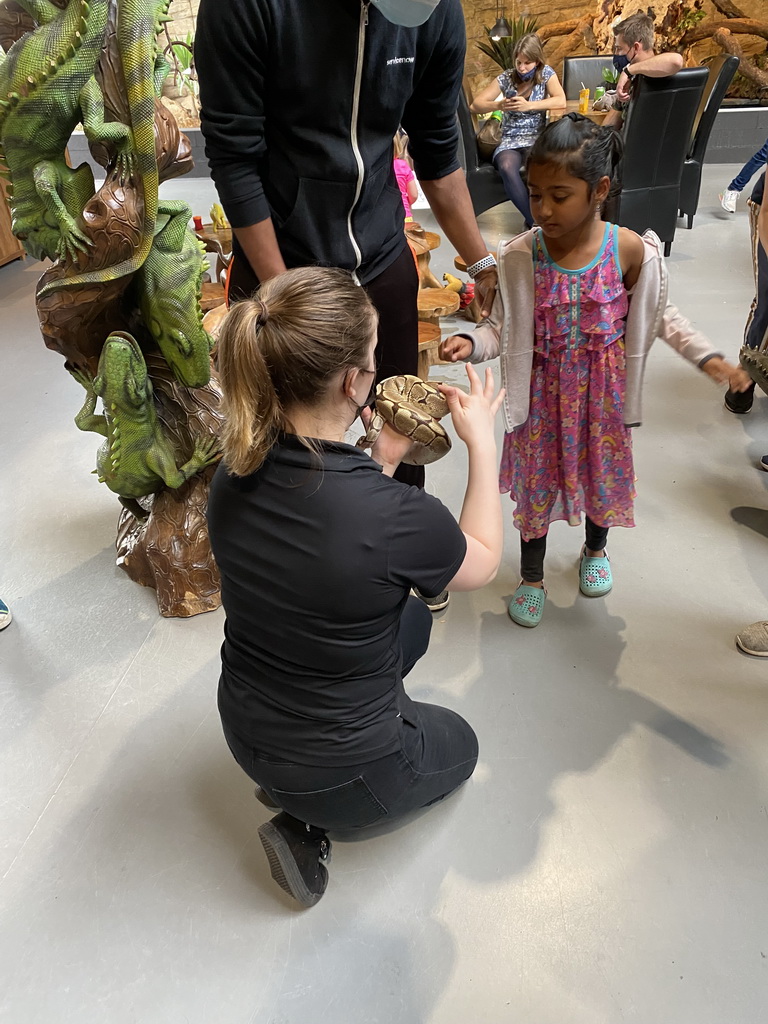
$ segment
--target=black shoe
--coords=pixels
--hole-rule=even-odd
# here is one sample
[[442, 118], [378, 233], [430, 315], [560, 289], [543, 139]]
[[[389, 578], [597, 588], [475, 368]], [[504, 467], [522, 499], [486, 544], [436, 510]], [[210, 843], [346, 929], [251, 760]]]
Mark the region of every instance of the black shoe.
[[731, 412], [738, 415], [743, 415], [747, 413], [751, 410], [753, 403], [755, 385], [753, 383], [746, 391], [740, 392], [727, 391], [724, 397], [724, 404], [726, 409]]
[[287, 893], [305, 907], [315, 906], [325, 892], [328, 880], [328, 873], [324, 863], [330, 859], [331, 843], [321, 830], [303, 824], [283, 812], [258, 828], [258, 833], [268, 858], [273, 879]]
[[450, 597], [448, 590], [445, 590], [440, 594], [434, 597], [428, 597], [421, 593], [418, 589], [414, 587], [412, 592], [433, 612], [437, 612], [441, 611], [447, 607], [449, 603]]

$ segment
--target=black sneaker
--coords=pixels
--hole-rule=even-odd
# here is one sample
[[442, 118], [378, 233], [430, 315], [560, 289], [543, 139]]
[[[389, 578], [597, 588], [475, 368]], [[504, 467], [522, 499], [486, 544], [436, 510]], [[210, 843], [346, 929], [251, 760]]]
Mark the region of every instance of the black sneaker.
[[449, 603], [450, 597], [448, 590], [445, 590], [440, 594], [434, 597], [428, 597], [421, 593], [418, 589], [414, 587], [412, 592], [433, 612], [437, 612], [441, 611], [447, 607]]
[[321, 899], [327, 887], [328, 873], [324, 863], [330, 859], [331, 844], [322, 830], [301, 823], [283, 812], [258, 828], [258, 833], [268, 859], [273, 879], [283, 890], [305, 907], [312, 907]]
[[738, 415], [743, 415], [751, 411], [753, 403], [755, 385], [753, 383], [746, 391], [740, 392], [726, 391], [724, 398], [724, 404], [726, 409], [731, 412]]

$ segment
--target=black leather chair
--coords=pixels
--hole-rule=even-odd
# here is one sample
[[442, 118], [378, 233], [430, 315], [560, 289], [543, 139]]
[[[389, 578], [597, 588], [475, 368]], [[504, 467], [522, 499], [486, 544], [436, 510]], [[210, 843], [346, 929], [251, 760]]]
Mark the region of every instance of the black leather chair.
[[663, 78], [636, 77], [623, 129], [625, 148], [620, 174], [621, 188], [617, 196], [612, 199], [606, 212], [606, 218], [640, 233], [651, 228], [663, 241], [665, 255], [669, 255], [674, 237], [680, 205], [680, 184], [685, 158], [688, 151], [697, 109], [708, 78], [707, 67], [683, 68], [674, 76]]
[[594, 98], [594, 91], [599, 86], [609, 87], [602, 76], [603, 69], [612, 69], [613, 65], [611, 56], [600, 55], [594, 56], [566, 57], [563, 64], [563, 86], [567, 100], [577, 100], [582, 86], [590, 89], [590, 94]]
[[476, 217], [495, 206], [508, 201], [501, 178], [492, 163], [481, 156], [477, 144], [475, 122], [463, 90], [460, 93], [457, 114], [460, 130], [463, 153], [463, 162], [469, 191]]
[[710, 135], [719, 109], [726, 92], [739, 66], [739, 59], [731, 55], [720, 55], [712, 60], [707, 66], [709, 77], [697, 111], [690, 145], [683, 168], [680, 190], [680, 215], [687, 217], [687, 227], [691, 230], [699, 201], [703, 163]]

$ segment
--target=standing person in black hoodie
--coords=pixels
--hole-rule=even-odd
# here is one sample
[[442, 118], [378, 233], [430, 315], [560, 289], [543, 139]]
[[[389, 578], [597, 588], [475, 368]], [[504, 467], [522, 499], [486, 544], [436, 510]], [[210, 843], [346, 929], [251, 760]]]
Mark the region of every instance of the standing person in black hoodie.
[[[474, 276], [484, 315], [489, 314], [496, 287], [496, 266], [479, 232], [458, 154], [457, 104], [464, 64], [465, 28], [460, 0], [200, 0], [195, 55], [200, 85], [201, 123], [213, 179], [232, 227], [234, 256], [228, 291], [232, 300], [250, 295], [260, 283], [292, 267], [317, 264], [351, 270], [367, 291], [378, 312], [377, 379], [418, 371], [417, 274], [403, 231], [404, 211], [393, 169], [393, 138], [401, 124], [407, 134], [417, 176], [441, 227]], [[423, 487], [424, 469], [401, 465], [396, 478]]]

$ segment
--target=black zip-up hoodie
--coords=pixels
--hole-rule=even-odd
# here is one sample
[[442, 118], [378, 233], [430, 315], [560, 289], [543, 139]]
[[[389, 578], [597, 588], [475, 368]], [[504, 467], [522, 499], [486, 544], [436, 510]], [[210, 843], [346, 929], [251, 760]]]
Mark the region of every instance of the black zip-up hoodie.
[[464, 63], [465, 29], [460, 0], [442, 0], [423, 27], [409, 29], [391, 24], [368, 0], [200, 0], [195, 47], [206, 152], [223, 207], [233, 227], [245, 227], [272, 217], [286, 266], [331, 265], [355, 271], [365, 284], [395, 260], [404, 247], [403, 206], [393, 170], [392, 139], [400, 123], [408, 133], [416, 172], [422, 180], [439, 179], [459, 168], [456, 113]]

